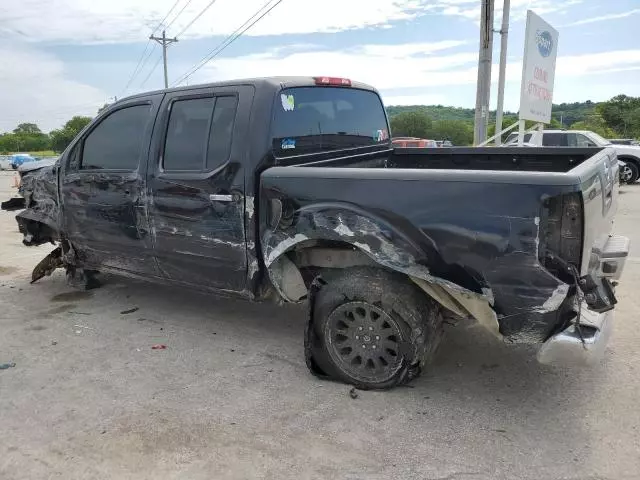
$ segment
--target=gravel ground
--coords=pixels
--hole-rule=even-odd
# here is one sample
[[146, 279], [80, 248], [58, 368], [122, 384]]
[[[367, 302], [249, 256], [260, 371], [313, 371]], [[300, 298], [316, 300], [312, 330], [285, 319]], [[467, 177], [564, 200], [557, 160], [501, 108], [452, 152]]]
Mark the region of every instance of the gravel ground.
[[[305, 313], [302, 308], [252, 304], [109, 277], [104, 287], [90, 292], [71, 291], [59, 272], [30, 286], [30, 270], [53, 247], [23, 248], [12, 213], [0, 212], [0, 363], [15, 362], [15, 367], [0, 371], [0, 479], [252, 479], [431, 479], [446, 480], [523, 479], [640, 479], [640, 379], [638, 369], [640, 335], [635, 316], [640, 298], [634, 291], [640, 275], [640, 257], [630, 257], [619, 290], [615, 330], [603, 363], [590, 368], [558, 369], [537, 364], [533, 349], [504, 346], [476, 326], [450, 328], [430, 371], [409, 386], [386, 392], [361, 392], [351, 399], [348, 386], [314, 379], [304, 366], [302, 340]], [[640, 185], [623, 187], [615, 232], [632, 237], [632, 246], [640, 244]], [[15, 194], [9, 173], [0, 173], [0, 199]], [[166, 344], [166, 350], [152, 350], [153, 344]]]

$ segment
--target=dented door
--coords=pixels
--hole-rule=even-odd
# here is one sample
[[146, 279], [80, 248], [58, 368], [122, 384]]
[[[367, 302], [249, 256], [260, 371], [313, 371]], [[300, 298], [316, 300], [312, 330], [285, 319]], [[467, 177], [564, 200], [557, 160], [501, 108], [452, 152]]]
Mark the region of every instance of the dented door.
[[149, 233], [146, 197], [145, 173], [153, 120], [160, 102], [161, 94], [118, 104], [95, 121], [76, 141], [63, 160], [64, 173], [61, 177], [61, 192], [65, 233], [74, 247], [81, 262], [95, 268], [107, 267], [143, 275], [157, 275]]
[[154, 249], [161, 274], [171, 280], [210, 288], [239, 291], [245, 288], [247, 262], [244, 220], [245, 205], [243, 157], [246, 149], [243, 143], [236, 140], [246, 136], [249, 110], [253, 92], [251, 87], [208, 88], [168, 94], [165, 98], [154, 134], [153, 160], [150, 164], [148, 174], [149, 211], [154, 238]]

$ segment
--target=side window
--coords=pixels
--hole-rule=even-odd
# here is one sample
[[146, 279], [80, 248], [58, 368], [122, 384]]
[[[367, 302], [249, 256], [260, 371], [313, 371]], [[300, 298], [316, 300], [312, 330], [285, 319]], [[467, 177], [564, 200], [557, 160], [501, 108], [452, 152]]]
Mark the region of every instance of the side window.
[[225, 96], [223, 97], [217, 97], [216, 99], [209, 139], [209, 145], [207, 157], [207, 169], [212, 170], [224, 164], [229, 158], [232, 140], [232, 136], [237, 108], [238, 99], [234, 96]]
[[164, 151], [163, 165], [164, 171], [188, 171], [197, 172], [213, 170], [227, 161], [229, 156], [233, 129], [237, 107], [237, 98], [230, 96], [222, 96], [180, 100], [174, 102], [171, 109]]
[[80, 154], [79, 156], [81, 142], [77, 142], [71, 150], [68, 155], [67, 166], [68, 171], [73, 172], [77, 172], [80, 168]]
[[80, 169], [136, 170], [138, 166], [145, 130], [149, 119], [150, 105], [138, 105], [117, 110], [104, 119], [88, 134], [83, 143], [82, 157], [80, 163]]
[[592, 142], [589, 138], [582, 134], [576, 134], [576, 143], [578, 147], [590, 147], [595, 146], [594, 142]]
[[163, 166], [165, 170], [177, 170], [202, 171], [204, 168], [205, 154], [207, 146], [207, 138], [214, 101], [214, 97], [180, 100], [176, 101], [172, 104], [165, 144]]
[[567, 146], [566, 135], [562, 133], [543, 133], [543, 146], [551, 146], [558, 147]]
[[577, 135], [574, 133], [566, 133], [568, 142], [567, 146], [572, 147], [576, 147], [577, 145]]

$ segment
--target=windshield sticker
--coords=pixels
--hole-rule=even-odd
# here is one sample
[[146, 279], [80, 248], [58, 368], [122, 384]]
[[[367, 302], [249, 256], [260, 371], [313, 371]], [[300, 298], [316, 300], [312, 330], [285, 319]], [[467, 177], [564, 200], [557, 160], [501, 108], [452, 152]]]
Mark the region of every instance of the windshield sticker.
[[295, 102], [294, 97], [293, 95], [289, 95], [281, 94], [281, 100], [282, 106], [285, 111], [293, 111], [295, 106]]
[[374, 141], [379, 142], [385, 141], [388, 140], [389, 136], [387, 130], [388, 129], [380, 129], [375, 132], [373, 136]]
[[295, 139], [283, 139], [281, 142], [281, 148], [282, 150], [295, 149], [296, 147], [296, 143]]

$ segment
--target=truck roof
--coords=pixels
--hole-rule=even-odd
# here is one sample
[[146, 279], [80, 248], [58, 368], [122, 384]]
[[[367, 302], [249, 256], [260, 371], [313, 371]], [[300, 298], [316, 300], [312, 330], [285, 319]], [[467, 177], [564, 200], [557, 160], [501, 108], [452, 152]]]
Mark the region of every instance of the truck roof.
[[[131, 99], [155, 94], [179, 91], [186, 91], [203, 88], [212, 87], [219, 87], [243, 85], [250, 85], [262, 90], [272, 90], [275, 92], [284, 88], [317, 86], [314, 77], [308, 76], [275, 76], [273, 77], [264, 77], [230, 80], [163, 89], [139, 93], [120, 99], [117, 103]], [[350, 80], [352, 88], [362, 89], [377, 92], [375, 88], [367, 84]], [[340, 86], [338, 85], [326, 85], [329, 86]]]

